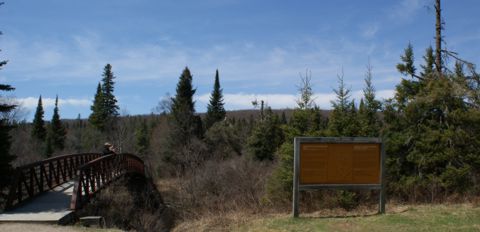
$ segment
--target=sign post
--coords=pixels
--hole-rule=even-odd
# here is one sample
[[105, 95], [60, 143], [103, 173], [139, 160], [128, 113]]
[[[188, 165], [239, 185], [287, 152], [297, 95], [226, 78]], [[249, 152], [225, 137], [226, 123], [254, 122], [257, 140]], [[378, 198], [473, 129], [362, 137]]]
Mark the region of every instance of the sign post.
[[379, 205], [379, 213], [385, 213], [384, 167], [385, 157], [385, 150], [381, 138], [347, 137], [294, 137], [294, 167], [293, 190], [293, 217], [299, 217], [299, 191], [304, 190], [327, 189], [373, 189], [380, 190]]

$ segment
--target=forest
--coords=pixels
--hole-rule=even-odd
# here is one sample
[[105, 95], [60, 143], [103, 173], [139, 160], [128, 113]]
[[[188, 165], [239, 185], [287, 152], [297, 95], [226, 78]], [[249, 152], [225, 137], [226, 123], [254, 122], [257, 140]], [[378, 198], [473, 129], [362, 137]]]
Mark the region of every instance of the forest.
[[[105, 142], [113, 143], [118, 152], [129, 152], [137, 154], [146, 162], [149, 176], [153, 179], [164, 200], [174, 211], [179, 222], [237, 212], [254, 213], [290, 212], [292, 196], [293, 166], [293, 138], [300, 136], [323, 137], [381, 137], [386, 146], [386, 172], [387, 202], [428, 203], [466, 202], [477, 200], [480, 192], [480, 76], [473, 63], [462, 59], [456, 52], [442, 48], [443, 41], [440, 1], [436, 1], [435, 47], [424, 47], [424, 54], [413, 54], [414, 44], [407, 43], [396, 67], [402, 79], [396, 86], [394, 97], [380, 101], [376, 94], [375, 81], [375, 68], [366, 61], [362, 99], [352, 99], [350, 85], [344, 81], [343, 71], [338, 73], [336, 87], [333, 91], [336, 97], [331, 103], [331, 109], [321, 109], [315, 103], [312, 81], [316, 74], [309, 72], [302, 73], [296, 84], [298, 91], [297, 107], [290, 109], [272, 109], [264, 99], [253, 100], [251, 109], [236, 111], [226, 111], [222, 85], [222, 70], [212, 70], [212, 90], [206, 113], [196, 113], [194, 101], [196, 90], [192, 83], [193, 76], [188, 67], [181, 70], [173, 96], [164, 97], [152, 113], [147, 115], [122, 115], [115, 94], [115, 78], [123, 78], [114, 74], [115, 66], [106, 63], [94, 95], [89, 118], [62, 119], [57, 98], [52, 119], [45, 119], [40, 95], [33, 122], [18, 120], [22, 107], [5, 94], [15, 90], [13, 85], [1, 84], [0, 171], [2, 193], [9, 180], [9, 175], [14, 167], [57, 155], [101, 151]], [[318, 209], [339, 207], [347, 211], [363, 207], [375, 209], [379, 191], [326, 190], [301, 192], [302, 209], [310, 213]], [[6, 61], [1, 61], [0, 66], [8, 65]]]

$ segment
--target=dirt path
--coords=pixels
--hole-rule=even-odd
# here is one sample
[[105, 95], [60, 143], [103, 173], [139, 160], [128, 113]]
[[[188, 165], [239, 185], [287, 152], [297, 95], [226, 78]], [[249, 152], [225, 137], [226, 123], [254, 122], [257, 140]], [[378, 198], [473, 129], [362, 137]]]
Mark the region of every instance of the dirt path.
[[92, 232], [96, 231], [107, 232], [116, 232], [121, 230], [116, 230], [110, 229], [106, 230], [102, 229], [91, 228], [76, 226], [63, 226], [43, 224], [23, 223], [5, 223], [0, 225], [0, 232], [17, 232], [15, 231], [22, 232]]

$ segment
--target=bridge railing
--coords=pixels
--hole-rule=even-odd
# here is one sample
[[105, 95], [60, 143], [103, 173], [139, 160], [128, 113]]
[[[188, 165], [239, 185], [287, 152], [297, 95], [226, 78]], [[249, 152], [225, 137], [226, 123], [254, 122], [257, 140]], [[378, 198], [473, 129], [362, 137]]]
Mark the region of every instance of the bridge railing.
[[5, 205], [5, 209], [10, 209], [19, 204], [55, 187], [75, 178], [79, 167], [90, 161], [100, 157], [100, 154], [94, 153], [82, 153], [84, 154], [63, 155], [54, 157], [40, 161], [18, 167], [15, 170], [15, 176], [10, 187], [9, 194]]
[[81, 208], [85, 204], [91, 200], [98, 191], [115, 179], [126, 173], [135, 172], [145, 175], [145, 169], [144, 162], [138, 157], [132, 154], [124, 153], [122, 154], [116, 154], [104, 156], [91, 161], [78, 168], [77, 175], [71, 200], [70, 209], [75, 210]]

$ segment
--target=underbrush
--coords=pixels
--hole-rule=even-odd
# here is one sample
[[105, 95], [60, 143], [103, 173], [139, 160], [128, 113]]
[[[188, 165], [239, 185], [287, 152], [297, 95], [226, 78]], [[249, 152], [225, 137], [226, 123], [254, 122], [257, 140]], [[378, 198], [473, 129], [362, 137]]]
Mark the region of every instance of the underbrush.
[[161, 196], [152, 182], [141, 175], [135, 174], [128, 174], [116, 181], [106, 188], [100, 191], [93, 201], [80, 211], [79, 216], [99, 215], [104, 217], [105, 221], [107, 227], [112, 227], [119, 228], [123, 230], [150, 231], [169, 231], [172, 227], [174, 223], [174, 214], [172, 210], [165, 205]]
[[[258, 218], [268, 218], [277, 215], [289, 215], [292, 209], [290, 197], [282, 201], [273, 201], [266, 198], [271, 195], [266, 194], [267, 181], [270, 177], [275, 166], [275, 162], [258, 162], [244, 156], [238, 156], [225, 160], [209, 160], [197, 167], [187, 170], [185, 174], [171, 177], [162, 177], [156, 182], [165, 200], [175, 211], [177, 223], [174, 230], [179, 231], [228, 231]], [[300, 191], [300, 214], [318, 217], [363, 216], [374, 215], [378, 212], [379, 190], [361, 190], [355, 191], [335, 190]], [[387, 195], [387, 209], [397, 208], [405, 204], [415, 205], [429, 202], [414, 202], [406, 201], [394, 195]], [[441, 202], [459, 203], [469, 202], [473, 205], [479, 205], [479, 198], [452, 195]], [[278, 193], [281, 197], [286, 193]]]
[[159, 188], [166, 201], [172, 205], [180, 220], [186, 220], [202, 218], [207, 215], [220, 215], [228, 212], [237, 211], [253, 213], [263, 212], [265, 209], [262, 204], [261, 199], [264, 194], [264, 187], [266, 182], [266, 178], [271, 171], [272, 163], [261, 163], [242, 157], [237, 157], [227, 160], [217, 161], [213, 160], [207, 161], [197, 168], [188, 170], [184, 175], [175, 177], [165, 178], [161, 178], [158, 182]]

